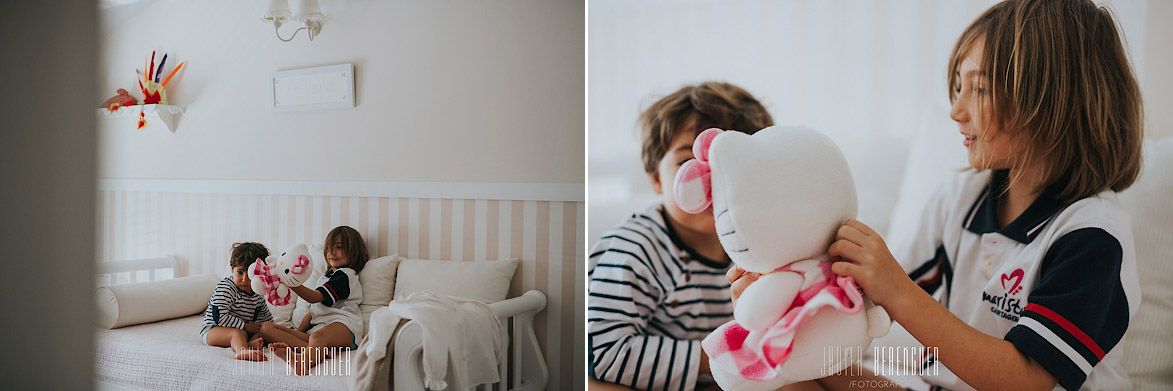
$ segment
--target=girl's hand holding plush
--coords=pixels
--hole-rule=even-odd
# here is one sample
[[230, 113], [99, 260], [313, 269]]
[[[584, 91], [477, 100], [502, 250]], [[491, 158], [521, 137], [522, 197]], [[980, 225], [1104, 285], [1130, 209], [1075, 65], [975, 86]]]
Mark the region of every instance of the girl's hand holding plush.
[[852, 277], [857, 285], [878, 305], [885, 306], [898, 302], [908, 287], [916, 287], [891, 253], [881, 236], [865, 224], [854, 219], [850, 219], [836, 231], [836, 238], [828, 250], [828, 254], [835, 262], [832, 266], [832, 271], [840, 275]]

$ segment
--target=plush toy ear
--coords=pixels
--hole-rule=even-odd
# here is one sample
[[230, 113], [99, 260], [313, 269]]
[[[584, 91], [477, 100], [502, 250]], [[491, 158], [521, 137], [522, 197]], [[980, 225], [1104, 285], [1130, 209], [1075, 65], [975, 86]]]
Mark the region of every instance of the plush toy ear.
[[716, 128], [709, 128], [699, 134], [693, 144], [693, 151], [695, 158], [703, 162], [709, 162], [709, 149], [714, 138], [724, 130]]
[[267, 293], [265, 290], [265, 277], [266, 279], [265, 261], [258, 257], [255, 262], [249, 266], [248, 272], [251, 280], [250, 284], [254, 292], [258, 294], [263, 294]]
[[250, 278], [256, 278], [256, 276], [262, 275], [263, 267], [265, 261], [261, 258], [257, 258], [255, 262], [251, 264], [248, 268], [248, 273], [250, 276]]
[[711, 203], [711, 173], [708, 164], [695, 159], [686, 162], [678, 171], [674, 182], [673, 193], [677, 206], [686, 212], [694, 214], [704, 211]]
[[708, 163], [710, 146], [714, 138], [723, 131], [716, 128], [711, 128], [699, 133], [693, 144], [693, 151], [695, 159], [687, 161], [678, 171], [674, 181], [673, 194], [678, 207], [689, 213], [695, 214], [704, 211], [711, 203], [711, 171]]

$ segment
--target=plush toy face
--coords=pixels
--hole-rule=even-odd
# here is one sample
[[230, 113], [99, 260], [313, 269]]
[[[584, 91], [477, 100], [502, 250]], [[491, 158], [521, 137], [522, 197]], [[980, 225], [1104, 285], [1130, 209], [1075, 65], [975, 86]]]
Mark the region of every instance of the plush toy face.
[[277, 259], [276, 266], [273, 271], [276, 276], [287, 286], [299, 286], [306, 282], [310, 274], [310, 255], [305, 244], [298, 244], [282, 253]]
[[693, 146], [696, 159], [686, 162], [677, 174], [675, 196], [682, 209], [695, 213], [704, 210], [711, 202], [720, 242], [733, 261], [748, 271], [766, 273], [792, 262], [815, 257], [825, 252], [839, 226], [857, 214], [857, 198], [850, 170], [844, 157], [831, 139], [809, 128], [774, 126], [752, 134], [712, 129], [701, 132]]

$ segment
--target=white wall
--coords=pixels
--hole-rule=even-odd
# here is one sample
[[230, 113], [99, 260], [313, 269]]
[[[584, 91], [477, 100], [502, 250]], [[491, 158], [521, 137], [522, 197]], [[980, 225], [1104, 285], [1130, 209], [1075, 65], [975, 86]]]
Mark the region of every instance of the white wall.
[[[629, 2], [614, 0], [594, 0], [589, 3], [588, 62], [589, 242], [634, 210], [656, 200], [640, 163], [637, 117], [652, 102], [682, 86], [709, 80], [727, 81], [742, 86], [764, 103], [778, 124], [803, 124], [829, 134], [845, 152], [856, 180], [860, 202], [860, 220], [882, 231], [888, 225], [911, 138], [920, 130], [957, 131], [948, 117], [945, 63], [955, 41], [966, 26], [996, 0], [948, 2], [921, 0], [879, 2], [747, 0], [728, 2], [694, 0]], [[1126, 36], [1137, 73], [1145, 89], [1151, 123], [1148, 136], [1173, 135], [1173, 118], [1168, 118], [1173, 62], [1169, 54], [1170, 27], [1157, 25], [1173, 18], [1169, 3], [1141, 1], [1109, 1]], [[963, 156], [942, 165], [964, 166]]]
[[[121, 87], [139, 96], [134, 69], [141, 69], [152, 50], [170, 53], [168, 69], [183, 60], [188, 62], [167, 88], [170, 103], [187, 107], [173, 135], [155, 124], [136, 131], [134, 118], [100, 121], [98, 178], [139, 178], [564, 183], [583, 182], [583, 30], [584, 10], [581, 2], [526, 0], [493, 1], [421, 1], [321, 0], [321, 8], [328, 18], [313, 43], [301, 32], [292, 43], [279, 42], [270, 25], [259, 20], [268, 2], [220, 0], [200, 1], [162, 0], [135, 5], [143, 8], [119, 25], [103, 30], [99, 76], [102, 100]], [[337, 64], [355, 63], [357, 108], [277, 113], [268, 110], [266, 83], [273, 71]], [[295, 27], [288, 25], [282, 28], [286, 38]]]
[[1173, 84], [1173, 35], [1173, 24], [1167, 22], [1173, 19], [1173, 1], [1147, 1], [1147, 22], [1145, 37], [1145, 66], [1149, 69], [1141, 75], [1141, 86], [1144, 97], [1147, 117], [1146, 132], [1150, 139], [1156, 139], [1173, 135]]

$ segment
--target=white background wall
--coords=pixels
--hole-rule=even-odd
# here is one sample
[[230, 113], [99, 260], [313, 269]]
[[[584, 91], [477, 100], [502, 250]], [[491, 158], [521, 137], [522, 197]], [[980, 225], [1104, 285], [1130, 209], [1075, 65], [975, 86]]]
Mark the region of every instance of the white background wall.
[[[583, 3], [572, 1], [511, 0], [488, 2], [447, 0], [426, 1], [321, 0], [321, 8], [328, 18], [313, 43], [301, 31], [293, 42], [279, 42], [270, 25], [260, 20], [268, 2], [223, 0], [193, 1], [164, 0], [131, 4], [133, 16], [103, 30], [98, 86], [103, 100], [122, 87], [141, 98], [135, 76], [153, 50], [169, 53], [168, 67], [188, 62], [167, 88], [169, 103], [187, 107], [173, 135], [157, 124], [136, 131], [134, 118], [100, 121], [98, 178], [140, 178], [568, 183], [583, 182], [584, 54]], [[342, 63], [355, 64], [357, 108], [277, 113], [269, 111], [267, 85], [271, 72]], [[295, 27], [287, 24], [282, 30], [287, 38]]]
[[[888, 225], [909, 145], [918, 131], [956, 132], [955, 124], [947, 117], [948, 105], [945, 83], [945, 62], [959, 35], [970, 22], [997, 1], [979, 0], [944, 2], [929, 0], [885, 1], [787, 1], [747, 0], [727, 2], [691, 0], [634, 2], [611, 0], [592, 0], [588, 6], [588, 54], [589, 243], [632, 211], [656, 200], [640, 162], [637, 116], [647, 105], [685, 85], [710, 80], [728, 81], [742, 86], [764, 103], [778, 124], [805, 124], [826, 133], [840, 145], [851, 164], [860, 197], [860, 220], [882, 230]], [[1173, 101], [1173, 30], [1166, 21], [1173, 19], [1173, 3], [1164, 1], [1110, 1], [1129, 45], [1133, 63], [1144, 90], [1149, 118], [1149, 137], [1173, 136], [1173, 116], [1168, 109]], [[940, 165], [964, 167], [963, 154]]]

